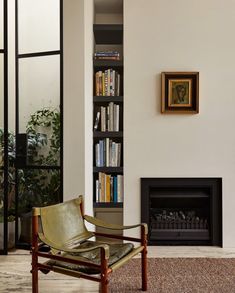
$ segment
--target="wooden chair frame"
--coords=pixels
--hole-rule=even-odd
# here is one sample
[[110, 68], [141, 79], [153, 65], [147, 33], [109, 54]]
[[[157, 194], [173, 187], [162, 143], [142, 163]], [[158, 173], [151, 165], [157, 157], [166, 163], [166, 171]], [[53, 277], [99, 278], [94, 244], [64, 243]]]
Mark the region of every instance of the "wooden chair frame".
[[[83, 202], [81, 201], [80, 207], [83, 219], [99, 227], [102, 227], [107, 229], [118, 230], [130, 229], [139, 226], [141, 227], [141, 233], [140, 238], [136, 238], [102, 233], [92, 232], [94, 236], [101, 236], [103, 237], [117, 239], [140, 243], [140, 246], [134, 249], [119, 261], [109, 267], [108, 265], [109, 249], [108, 245], [104, 244], [99, 245], [93, 248], [83, 249], [65, 249], [62, 247], [56, 247], [59, 251], [74, 252], [84, 252], [99, 248], [101, 253], [101, 265], [93, 264], [92, 263], [65, 257], [61, 253], [54, 254], [47, 252], [40, 251], [40, 247], [46, 244], [51, 247], [49, 239], [44, 239], [40, 244], [41, 237], [39, 237], [39, 226], [40, 208], [33, 208], [32, 225], [32, 271], [31, 269], [32, 277], [32, 293], [38, 293], [38, 270], [54, 271], [55, 272], [72, 276], [86, 279], [100, 283], [100, 292], [104, 293], [108, 293], [109, 276], [113, 271], [121, 266], [131, 258], [141, 252], [142, 276], [142, 291], [147, 291], [147, 224], [141, 224], [130, 226], [111, 225], [92, 217], [84, 215], [83, 208]], [[58, 267], [54, 267], [45, 263], [40, 263], [37, 257], [47, 258], [45, 259], [61, 261], [72, 264], [82, 265], [99, 270], [100, 272], [99, 276], [94, 276], [80, 272]]]

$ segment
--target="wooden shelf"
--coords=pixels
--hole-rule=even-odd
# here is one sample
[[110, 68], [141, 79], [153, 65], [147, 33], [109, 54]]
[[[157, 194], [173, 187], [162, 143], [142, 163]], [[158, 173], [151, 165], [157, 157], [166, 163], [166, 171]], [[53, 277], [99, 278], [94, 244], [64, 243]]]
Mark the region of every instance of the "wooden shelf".
[[94, 96], [93, 98], [93, 102], [117, 102], [122, 103], [123, 101], [123, 96]]
[[123, 67], [123, 60], [94, 60], [93, 64], [94, 66], [94, 68], [98, 68], [103, 67], [108, 68], [112, 68], [116, 67], [119, 68]]
[[95, 43], [98, 44], [122, 44], [123, 42], [123, 25], [121, 24], [95, 24], [94, 23], [93, 28], [95, 39]]
[[96, 173], [100, 172], [109, 173], [123, 173], [123, 167], [93, 167], [93, 172]]
[[93, 207], [98, 208], [123, 208], [123, 203], [119, 202], [116, 203], [112, 202], [102, 203], [98, 203], [94, 202], [93, 205]]
[[113, 132], [107, 132], [109, 131], [104, 132], [98, 131], [94, 131], [93, 133], [93, 137], [96, 138], [122, 138], [123, 136], [123, 131]]

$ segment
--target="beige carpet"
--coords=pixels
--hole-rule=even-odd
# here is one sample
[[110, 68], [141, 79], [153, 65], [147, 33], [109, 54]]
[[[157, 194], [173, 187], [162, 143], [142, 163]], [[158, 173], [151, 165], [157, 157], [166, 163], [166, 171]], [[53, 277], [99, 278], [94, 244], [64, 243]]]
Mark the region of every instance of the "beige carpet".
[[[148, 292], [155, 293], [235, 293], [235, 259], [196, 258], [152, 258], [148, 260]], [[114, 293], [137, 292], [141, 292], [141, 280], [140, 259], [134, 259], [114, 273], [111, 278], [110, 285], [110, 292]]]

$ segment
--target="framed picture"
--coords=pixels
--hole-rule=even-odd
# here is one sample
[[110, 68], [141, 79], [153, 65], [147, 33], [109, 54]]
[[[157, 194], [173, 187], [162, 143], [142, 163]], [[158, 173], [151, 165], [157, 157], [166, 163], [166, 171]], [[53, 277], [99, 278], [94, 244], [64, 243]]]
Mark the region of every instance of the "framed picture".
[[162, 78], [162, 113], [189, 113], [194, 114], [199, 113], [199, 72], [162, 72], [161, 76]]

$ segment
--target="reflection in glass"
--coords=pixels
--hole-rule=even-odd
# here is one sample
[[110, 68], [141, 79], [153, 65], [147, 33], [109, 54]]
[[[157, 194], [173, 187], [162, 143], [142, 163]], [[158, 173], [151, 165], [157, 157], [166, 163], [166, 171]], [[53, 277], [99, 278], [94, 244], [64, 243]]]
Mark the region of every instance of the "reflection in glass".
[[19, 193], [19, 205], [18, 210], [20, 215], [30, 212], [34, 206], [40, 207], [45, 206], [61, 202], [60, 201], [60, 170], [53, 170], [31, 169], [21, 169], [18, 171]]
[[60, 114], [59, 110], [60, 104], [60, 72], [59, 68], [60, 64], [59, 56], [51, 56], [47, 57], [29, 58], [20, 60], [19, 99], [19, 124], [20, 133], [28, 133], [28, 164], [33, 165], [59, 165], [60, 149]]
[[[8, 202], [7, 207], [8, 213], [7, 211], [8, 232], [8, 248], [13, 248], [15, 244], [15, 170], [14, 166], [15, 156], [15, 138], [13, 134], [9, 132], [8, 137], [8, 154], [9, 158], [8, 163], [9, 161], [8, 168]], [[0, 169], [0, 249], [3, 249], [3, 243], [4, 227], [3, 229], [4, 221], [4, 169], [2, 166]], [[2, 153], [4, 148], [3, 137], [3, 130], [0, 134], [0, 139], [2, 147]], [[2, 154], [2, 158], [4, 157]]]
[[59, 50], [59, 39], [60, 9], [60, 0], [21, 0], [18, 10], [19, 32], [19, 54], [25, 53], [40, 52], [46, 51]]
[[27, 158], [28, 158], [27, 163], [29, 165], [35, 165], [58, 166], [60, 163], [60, 114], [56, 109], [52, 110], [48, 108], [46, 108], [37, 111], [31, 115], [26, 127], [28, 147]]

